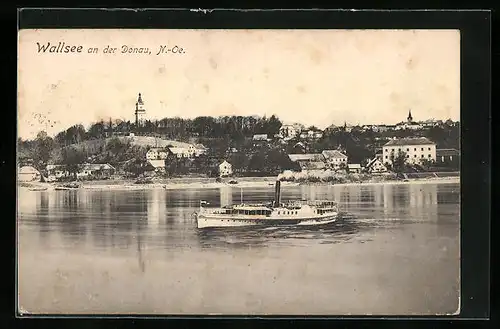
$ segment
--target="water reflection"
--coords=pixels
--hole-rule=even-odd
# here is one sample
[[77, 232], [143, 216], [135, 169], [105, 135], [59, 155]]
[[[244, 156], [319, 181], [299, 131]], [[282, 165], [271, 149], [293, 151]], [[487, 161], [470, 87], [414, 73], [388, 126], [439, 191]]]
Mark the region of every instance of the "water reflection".
[[216, 248], [220, 249], [235, 248], [260, 248], [274, 246], [285, 246], [302, 245], [304, 240], [313, 240], [318, 244], [333, 244], [347, 242], [364, 231], [370, 229], [370, 224], [362, 222], [358, 222], [348, 219], [342, 219], [337, 222], [323, 226], [309, 227], [268, 227], [264, 228], [246, 227], [224, 228], [211, 228], [197, 231], [197, 235], [202, 248]]
[[233, 194], [233, 189], [229, 186], [225, 186], [220, 188], [220, 206], [227, 206], [232, 204], [233, 203], [232, 192]]
[[240, 189], [236, 187], [226, 186], [219, 189], [200, 189], [172, 190], [158, 189], [134, 191], [98, 191], [88, 190], [35, 192], [25, 191], [19, 204], [20, 223], [37, 227], [41, 243], [47, 243], [54, 234], [63, 239], [60, 248], [93, 248], [114, 250], [136, 248], [139, 256], [149, 249], [172, 249], [215, 246], [254, 247], [285, 244], [290, 243], [290, 236], [305, 234], [322, 235], [324, 239], [338, 237], [347, 231], [354, 232], [382, 225], [386, 222], [431, 222], [456, 224], [459, 208], [459, 184], [416, 184], [394, 185], [383, 185], [305, 186], [283, 187], [283, 200], [298, 199], [322, 199], [337, 200], [345, 213], [344, 220], [331, 227], [312, 232], [307, 229], [263, 230], [197, 230], [193, 214], [199, 208], [199, 200], [204, 199], [216, 206], [239, 202], [242, 193], [245, 202], [260, 202], [272, 200], [274, 192], [273, 187]]
[[[297, 314], [306, 311], [316, 314], [362, 313], [389, 314], [447, 313], [456, 310], [459, 261], [459, 209], [460, 193], [458, 184], [404, 184], [406, 185], [283, 186], [283, 201], [306, 198], [337, 200], [345, 212], [338, 222], [323, 226], [309, 227], [233, 228], [197, 230], [192, 213], [198, 210], [200, 198], [216, 206], [239, 201], [241, 188], [228, 186], [220, 189], [105, 191], [96, 190], [20, 192], [18, 206], [20, 295], [26, 308], [43, 312], [84, 310], [88, 312], [197, 313], [232, 311], [236, 313], [278, 313], [283, 310], [283, 299], [290, 300], [288, 314]], [[273, 199], [274, 187], [244, 188], [242, 198], [248, 202], [263, 202]], [[261, 303], [262, 308], [252, 309], [253, 304]], [[94, 299], [86, 298], [90, 292]]]

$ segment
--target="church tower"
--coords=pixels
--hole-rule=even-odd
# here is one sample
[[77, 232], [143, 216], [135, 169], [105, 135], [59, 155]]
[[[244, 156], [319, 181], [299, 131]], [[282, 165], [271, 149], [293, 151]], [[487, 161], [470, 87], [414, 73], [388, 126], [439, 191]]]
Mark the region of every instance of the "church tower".
[[411, 113], [411, 109], [410, 108], [409, 113], [407, 119], [408, 123], [409, 123], [413, 122], [413, 118]]
[[136, 127], [142, 126], [144, 122], [144, 118], [146, 113], [146, 109], [145, 109], [143, 100], [142, 99], [141, 93], [138, 94], [138, 99], [136, 103], [135, 114], [135, 119]]

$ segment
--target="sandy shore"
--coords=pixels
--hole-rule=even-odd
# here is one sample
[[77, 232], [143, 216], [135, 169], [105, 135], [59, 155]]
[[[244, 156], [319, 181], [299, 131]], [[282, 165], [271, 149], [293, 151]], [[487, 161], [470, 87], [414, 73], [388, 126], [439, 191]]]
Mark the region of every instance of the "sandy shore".
[[[216, 182], [208, 180], [204, 181], [189, 182], [183, 181], [171, 181], [155, 182], [148, 184], [136, 184], [130, 181], [114, 181], [84, 182], [80, 184], [80, 189], [105, 190], [133, 190], [156, 189], [165, 189], [169, 190], [176, 189], [211, 189], [220, 188], [226, 186], [230, 187], [251, 188], [265, 187], [274, 185], [274, 180], [269, 178], [253, 179], [245, 181], [244, 178], [236, 184], [230, 184], [226, 182]], [[384, 185], [407, 184], [459, 183], [461, 177], [447, 177], [445, 178], [436, 178], [412, 179], [405, 181], [390, 181], [372, 182], [368, 181], [364, 182], [354, 182], [333, 184], [337, 186], [368, 185]], [[60, 184], [54, 183], [30, 182], [20, 183], [18, 185], [19, 189], [35, 190], [54, 190]], [[329, 185], [332, 183], [306, 183], [282, 182], [282, 187], [305, 185]]]

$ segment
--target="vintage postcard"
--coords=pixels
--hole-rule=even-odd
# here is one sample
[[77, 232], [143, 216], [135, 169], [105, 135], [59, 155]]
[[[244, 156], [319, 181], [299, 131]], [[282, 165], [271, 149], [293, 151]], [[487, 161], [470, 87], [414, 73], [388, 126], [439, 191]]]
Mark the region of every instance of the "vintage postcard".
[[460, 36], [459, 30], [212, 30], [28, 29], [19, 31], [18, 80], [18, 143], [17, 270], [18, 310], [21, 315], [53, 314], [221, 315], [447, 315], [460, 313]]

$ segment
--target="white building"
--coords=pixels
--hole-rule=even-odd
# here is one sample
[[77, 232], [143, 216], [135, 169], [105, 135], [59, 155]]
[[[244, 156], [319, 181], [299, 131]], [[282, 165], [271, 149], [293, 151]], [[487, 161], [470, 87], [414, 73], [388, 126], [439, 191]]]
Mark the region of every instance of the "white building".
[[149, 160], [165, 160], [168, 156], [168, 151], [162, 148], [151, 148], [146, 154], [146, 159]]
[[231, 176], [233, 172], [232, 169], [232, 165], [228, 162], [225, 159], [219, 166], [219, 173], [220, 177], [226, 177]]
[[109, 177], [114, 174], [115, 170], [116, 169], [112, 166], [108, 164], [83, 164], [79, 169], [77, 173], [77, 178], [83, 178], [91, 176], [94, 176], [100, 178], [104, 178]]
[[[108, 164], [90, 164], [86, 163], [79, 166], [78, 171], [76, 174], [77, 178], [84, 179], [88, 177], [103, 178], [108, 178], [115, 173], [115, 168]], [[53, 181], [60, 178], [65, 177], [69, 177], [71, 173], [69, 173], [64, 165], [47, 165], [48, 181]]]
[[190, 144], [186, 146], [175, 146], [169, 147], [170, 152], [175, 156], [178, 158], [192, 158], [197, 157], [205, 153], [206, 152], [206, 148], [201, 146], [197, 146]]
[[175, 157], [180, 158], [190, 158], [191, 156], [191, 154], [188, 148], [186, 147], [170, 147], [169, 149], [170, 151]]
[[359, 164], [348, 164], [348, 169], [350, 173], [360, 173], [361, 171], [361, 165]]
[[279, 130], [279, 137], [285, 140], [289, 140], [292, 139], [297, 136], [300, 132], [300, 128], [296, 125], [291, 125], [287, 124], [289, 125], [282, 125]]
[[38, 170], [31, 166], [23, 166], [19, 168], [18, 173], [18, 180], [23, 182], [34, 181], [39, 180], [41, 175], [40, 174]]
[[388, 142], [383, 146], [383, 164], [392, 164], [392, 158], [398, 156], [399, 152], [405, 153], [406, 162], [416, 164], [421, 163], [424, 159], [435, 162], [436, 160], [436, 144], [425, 137], [419, 137], [417, 138], [405, 138], [395, 139]]
[[269, 139], [267, 134], [256, 134], [253, 136], [253, 140], [256, 141], [268, 141], [271, 139]]
[[338, 150], [324, 150], [322, 153], [328, 165], [332, 168], [337, 169], [342, 165], [347, 165], [348, 160], [348, 156]]
[[204, 145], [200, 144], [196, 144], [192, 147], [194, 147], [194, 156], [199, 156], [207, 153], [207, 149]]
[[381, 160], [377, 157], [376, 157], [371, 160], [368, 163], [365, 168], [370, 173], [384, 173], [388, 171], [387, 167], [385, 166]]
[[325, 159], [323, 155], [319, 153], [311, 153], [309, 154], [288, 154], [289, 159], [293, 162], [298, 164], [301, 170], [320, 170], [325, 169]]
[[324, 133], [320, 130], [308, 129], [309, 130], [305, 130], [300, 133], [300, 138], [303, 139], [318, 139], [322, 138], [323, 134]]
[[148, 162], [151, 166], [155, 168], [156, 171], [160, 171], [165, 169], [165, 160], [163, 159], [150, 159], [152, 160], [148, 160]]
[[68, 176], [69, 174], [66, 170], [64, 166], [60, 165], [54, 165], [50, 164], [52, 165], [47, 165], [46, 170], [47, 168], [48, 180], [50, 181], [63, 177]]
[[448, 163], [457, 162], [461, 153], [458, 150], [454, 149], [437, 149], [436, 152], [436, 162], [441, 163]]

